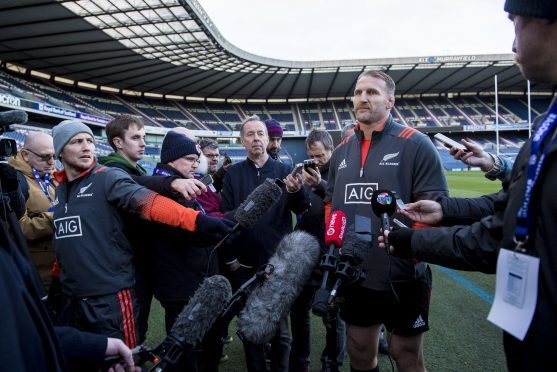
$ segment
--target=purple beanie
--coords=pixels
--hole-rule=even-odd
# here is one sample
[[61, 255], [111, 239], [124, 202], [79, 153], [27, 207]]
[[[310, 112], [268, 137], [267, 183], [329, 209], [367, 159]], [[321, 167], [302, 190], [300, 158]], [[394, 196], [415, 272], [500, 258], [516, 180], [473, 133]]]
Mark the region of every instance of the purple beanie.
[[264, 122], [267, 128], [269, 138], [276, 137], [283, 137], [283, 130], [280, 123], [277, 120], [273, 119], [268, 119], [264, 121]]

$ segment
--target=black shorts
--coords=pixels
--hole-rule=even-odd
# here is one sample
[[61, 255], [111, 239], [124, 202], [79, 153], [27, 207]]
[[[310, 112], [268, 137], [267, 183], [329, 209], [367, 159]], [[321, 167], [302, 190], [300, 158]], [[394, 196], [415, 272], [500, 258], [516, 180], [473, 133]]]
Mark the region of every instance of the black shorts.
[[423, 278], [407, 282], [393, 283], [393, 291], [378, 291], [359, 286], [347, 289], [345, 293], [345, 301], [341, 306], [340, 317], [349, 324], [361, 327], [367, 327], [378, 324], [384, 324], [388, 331], [400, 335], [412, 335], [422, 333], [429, 329], [428, 316], [431, 291], [431, 273], [428, 269]]

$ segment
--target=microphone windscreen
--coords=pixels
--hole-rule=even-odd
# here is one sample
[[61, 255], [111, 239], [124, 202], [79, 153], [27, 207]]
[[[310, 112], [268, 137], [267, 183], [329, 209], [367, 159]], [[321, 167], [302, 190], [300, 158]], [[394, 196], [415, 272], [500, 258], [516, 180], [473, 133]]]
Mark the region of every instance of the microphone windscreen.
[[362, 263], [367, 257], [370, 253], [371, 243], [361, 238], [356, 232], [352, 231], [348, 231], [346, 235], [345, 241], [342, 247], [339, 252], [342, 255], [348, 255], [353, 256], [357, 264]]
[[229, 282], [224, 276], [216, 275], [205, 279], [178, 316], [171, 330], [170, 334], [179, 339], [183, 339], [187, 344], [194, 345], [201, 340], [227, 305], [232, 295], [232, 290]]
[[275, 253], [268, 262], [274, 266], [274, 271], [263, 285], [255, 289], [248, 298], [245, 307], [239, 315], [238, 320], [238, 330], [250, 343], [261, 344], [267, 342], [275, 335], [281, 320], [286, 316], [318, 262], [320, 254], [320, 245], [312, 235], [302, 231], [295, 231], [285, 236], [279, 244]]
[[0, 125], [22, 124], [27, 122], [28, 118], [28, 114], [24, 111], [18, 110], [9, 110], [11, 111], [0, 112]]
[[276, 184], [275, 180], [268, 178], [262, 184], [255, 188], [239, 206], [235, 211], [234, 215], [234, 219], [239, 223], [242, 228], [252, 228], [262, 217], [280, 198], [282, 194], [281, 188]]
[[396, 198], [393, 192], [386, 190], [377, 190], [374, 191], [371, 199], [372, 209], [375, 215], [380, 216], [384, 214], [391, 215], [396, 212]]
[[326, 247], [333, 245], [337, 248], [341, 247], [343, 242], [346, 230], [346, 226], [347, 222], [346, 215], [342, 211], [338, 210], [331, 213], [329, 220], [326, 227], [325, 236], [325, 243]]

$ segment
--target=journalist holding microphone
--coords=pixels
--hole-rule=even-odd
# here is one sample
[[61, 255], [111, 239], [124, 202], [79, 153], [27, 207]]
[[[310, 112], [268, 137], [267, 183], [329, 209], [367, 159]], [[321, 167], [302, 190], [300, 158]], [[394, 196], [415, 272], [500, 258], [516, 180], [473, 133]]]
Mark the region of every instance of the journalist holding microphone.
[[[508, 370], [513, 371], [545, 371], [554, 369], [554, 351], [557, 347], [557, 257], [555, 253], [555, 242], [557, 238], [557, 156], [557, 103], [554, 98], [546, 113], [535, 120], [533, 136], [520, 150], [510, 176], [506, 179], [499, 194], [473, 199], [442, 199], [440, 203], [422, 201], [408, 205], [403, 213], [413, 220], [454, 226], [411, 231], [404, 229], [387, 232], [391, 252], [397, 256], [412, 257], [457, 269], [497, 273], [496, 295], [488, 319], [504, 330], [503, 340]], [[557, 83], [557, 3], [553, 0], [506, 0], [505, 9], [514, 25], [515, 37], [513, 48], [521, 71], [525, 78], [538, 83]]]

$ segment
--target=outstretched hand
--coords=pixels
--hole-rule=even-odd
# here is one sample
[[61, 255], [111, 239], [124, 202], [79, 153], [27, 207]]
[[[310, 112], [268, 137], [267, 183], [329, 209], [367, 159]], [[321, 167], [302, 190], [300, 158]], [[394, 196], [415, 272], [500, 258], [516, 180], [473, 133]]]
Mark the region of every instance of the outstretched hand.
[[443, 213], [442, 209], [441, 204], [435, 201], [429, 200], [421, 200], [414, 203], [408, 203], [405, 208], [398, 212], [402, 214], [416, 222], [432, 225], [438, 224], [443, 219]]

